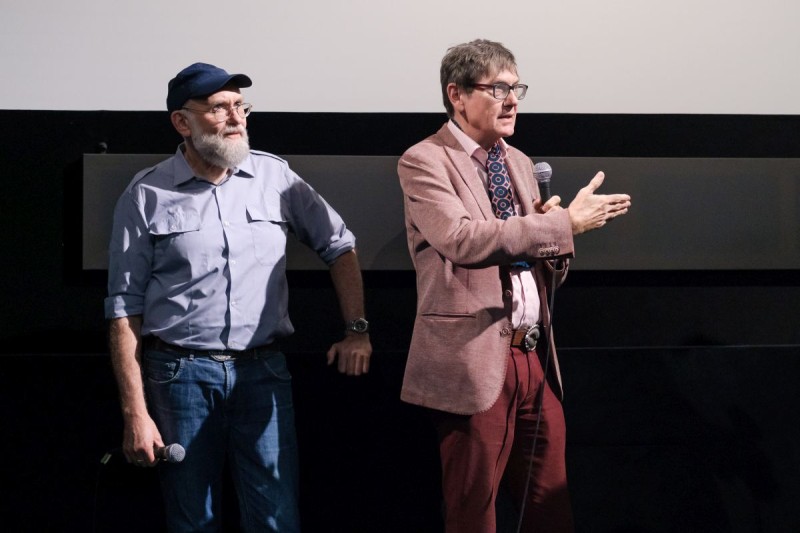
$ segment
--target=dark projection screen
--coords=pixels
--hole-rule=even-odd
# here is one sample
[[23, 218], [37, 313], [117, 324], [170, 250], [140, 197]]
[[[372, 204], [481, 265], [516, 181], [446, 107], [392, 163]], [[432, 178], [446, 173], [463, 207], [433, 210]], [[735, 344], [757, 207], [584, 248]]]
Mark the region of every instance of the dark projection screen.
[[[590, 158], [538, 157], [549, 162], [554, 170], [551, 188], [565, 206], [599, 169], [606, 173], [606, 181], [597, 193], [627, 192], [634, 200], [630, 213], [598, 231], [576, 236], [576, 256], [571, 268], [587, 270], [727, 270], [800, 269], [800, 159], [675, 158]], [[401, 190], [396, 176], [396, 156], [337, 156], [285, 155], [292, 168], [319, 192], [339, 212], [356, 235], [361, 265], [366, 270], [407, 270], [412, 268], [406, 245]], [[82, 270], [103, 270], [107, 268], [107, 246], [115, 201], [136, 172], [169, 156], [160, 154], [88, 155], [84, 155], [82, 254]], [[327, 268], [315, 255], [293, 240], [289, 242], [288, 269], [301, 270]]]

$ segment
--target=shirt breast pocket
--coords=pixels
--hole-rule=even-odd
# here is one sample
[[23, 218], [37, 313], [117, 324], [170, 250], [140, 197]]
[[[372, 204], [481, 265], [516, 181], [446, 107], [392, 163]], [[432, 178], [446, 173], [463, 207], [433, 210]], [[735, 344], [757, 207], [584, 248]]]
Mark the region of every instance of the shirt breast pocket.
[[154, 248], [153, 269], [168, 272], [174, 281], [184, 281], [203, 274], [209, 269], [207, 243], [205, 238], [199, 213], [193, 209], [169, 209], [155, 215], [149, 226], [149, 232], [154, 242]]
[[201, 226], [200, 216], [196, 211], [179, 209], [162, 213], [154, 217], [149, 226], [149, 232], [155, 240], [157, 252], [170, 250], [184, 257], [197, 249], [197, 241]]
[[285, 256], [286, 238], [288, 231], [288, 222], [277, 207], [250, 204], [246, 204], [247, 220], [253, 240], [254, 253], [258, 261], [264, 265], [274, 265]]

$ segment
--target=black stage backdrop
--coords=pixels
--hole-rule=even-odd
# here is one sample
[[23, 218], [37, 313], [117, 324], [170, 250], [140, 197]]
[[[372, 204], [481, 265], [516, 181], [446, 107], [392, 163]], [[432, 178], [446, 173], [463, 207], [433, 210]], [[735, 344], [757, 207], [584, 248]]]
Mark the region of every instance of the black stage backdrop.
[[[565, 406], [569, 428], [568, 463], [578, 531], [594, 532], [791, 532], [800, 524], [799, 394], [795, 383], [800, 375], [800, 268], [789, 270], [644, 271], [575, 271], [557, 296], [555, 318], [566, 391]], [[115, 457], [103, 468], [98, 459], [120, 442], [121, 421], [106, 349], [102, 301], [105, 294], [103, 274], [80, 270], [82, 154], [87, 153], [172, 153], [179, 141], [164, 112], [56, 111], [0, 110], [2, 158], [6, 186], [0, 200], [3, 227], [1, 354], [2, 419], [5, 424], [1, 526], [6, 531], [159, 531], [161, 514], [155, 475], [130, 468]], [[305, 531], [381, 532], [437, 531], [441, 527], [435, 443], [423, 412], [399, 402], [398, 395], [416, 301], [412, 271], [365, 271], [368, 312], [374, 326], [374, 368], [368, 377], [358, 380], [342, 377], [324, 366], [324, 352], [341, 331], [336, 303], [326, 272], [290, 272], [292, 318], [298, 332], [284, 344], [293, 371], [302, 467], [302, 512]], [[512, 143], [532, 156], [800, 158], [800, 116], [522, 114]], [[252, 147], [280, 154], [349, 155], [397, 155], [441, 126], [443, 114], [264, 113], [253, 113], [249, 125]], [[226, 526], [235, 526], [235, 501], [228, 490]]]

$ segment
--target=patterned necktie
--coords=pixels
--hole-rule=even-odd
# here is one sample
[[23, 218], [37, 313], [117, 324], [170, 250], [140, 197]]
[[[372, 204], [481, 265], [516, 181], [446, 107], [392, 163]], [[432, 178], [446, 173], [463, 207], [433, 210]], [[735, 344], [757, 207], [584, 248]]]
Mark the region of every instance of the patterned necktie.
[[[487, 167], [489, 182], [489, 195], [495, 215], [500, 219], [505, 220], [512, 216], [516, 216], [511, 188], [510, 178], [503, 158], [501, 154], [499, 141], [490, 149], [487, 163]], [[511, 264], [512, 267], [518, 267], [528, 269], [532, 268], [530, 264], [524, 261], [520, 261]]]
[[489, 195], [496, 217], [505, 220], [511, 216], [515, 216], [516, 214], [514, 206], [510, 180], [504, 160], [501, 154], [499, 141], [490, 149], [487, 163], [487, 167], [489, 186]]

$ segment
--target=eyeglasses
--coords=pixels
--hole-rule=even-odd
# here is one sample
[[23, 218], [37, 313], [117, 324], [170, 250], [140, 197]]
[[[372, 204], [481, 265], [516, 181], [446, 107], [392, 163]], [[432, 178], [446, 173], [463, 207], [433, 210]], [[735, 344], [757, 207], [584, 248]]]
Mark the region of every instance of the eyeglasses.
[[208, 110], [203, 110], [186, 107], [182, 107], [182, 109], [203, 114], [212, 114], [217, 122], [221, 122], [227, 120], [230, 116], [232, 109], [241, 118], [245, 118], [252, 112], [253, 105], [249, 103], [241, 103], [231, 106], [220, 104], [215, 106]]
[[505, 100], [512, 90], [519, 101], [525, 98], [528, 87], [528, 85], [519, 83], [512, 85], [502, 82], [491, 84], [473, 83], [469, 86], [474, 87], [487, 89], [491, 88], [494, 99]]

